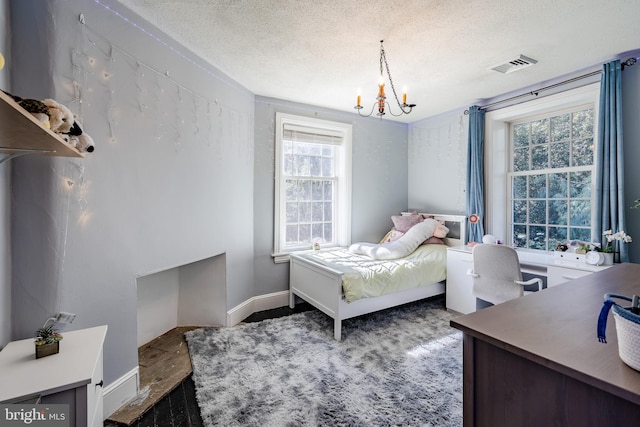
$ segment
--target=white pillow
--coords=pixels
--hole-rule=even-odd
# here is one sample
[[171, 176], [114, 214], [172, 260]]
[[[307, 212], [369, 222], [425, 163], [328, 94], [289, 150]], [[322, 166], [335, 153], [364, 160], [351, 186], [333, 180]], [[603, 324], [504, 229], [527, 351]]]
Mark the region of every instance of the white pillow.
[[410, 254], [428, 238], [432, 237], [437, 226], [444, 227], [435, 220], [428, 218], [423, 221], [413, 226], [400, 238], [390, 243], [382, 244], [377, 244], [362, 242], [354, 243], [349, 247], [349, 251], [353, 253], [365, 255], [375, 259], [385, 260], [401, 258]]

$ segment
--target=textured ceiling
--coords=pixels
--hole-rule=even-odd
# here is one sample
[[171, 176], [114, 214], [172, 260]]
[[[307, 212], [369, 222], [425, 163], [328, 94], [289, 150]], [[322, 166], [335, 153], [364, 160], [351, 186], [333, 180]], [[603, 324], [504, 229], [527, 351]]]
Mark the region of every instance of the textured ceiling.
[[[379, 42], [382, 38], [392, 77], [398, 93], [406, 85], [408, 89], [408, 102], [418, 104], [413, 113], [397, 120], [411, 122], [442, 113], [599, 64], [625, 53], [640, 49], [640, 30], [636, 24], [640, 13], [640, 0], [390, 0], [386, 1], [318, 0], [118, 0], [123, 4], [256, 94], [352, 112], [358, 89], [362, 90], [362, 101], [368, 111], [376, 96], [379, 70]], [[537, 65], [504, 75], [489, 68], [515, 58], [521, 54], [537, 59]], [[387, 97], [392, 98], [387, 84]]]

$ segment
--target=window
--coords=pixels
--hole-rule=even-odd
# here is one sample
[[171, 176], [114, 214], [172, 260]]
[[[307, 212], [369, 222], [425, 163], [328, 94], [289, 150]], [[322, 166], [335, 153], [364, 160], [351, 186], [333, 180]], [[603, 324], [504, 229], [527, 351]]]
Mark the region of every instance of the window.
[[508, 176], [510, 191], [510, 227], [511, 241], [515, 247], [543, 250], [554, 250], [559, 242], [576, 239], [591, 242], [591, 203], [594, 172], [594, 141], [593, 126], [594, 110], [592, 106], [584, 106], [579, 108], [512, 122], [510, 124], [511, 157], [512, 161]]
[[511, 106], [487, 112], [485, 116], [485, 188], [486, 206], [484, 219], [487, 232], [515, 247], [535, 250], [554, 250], [558, 241], [568, 239], [592, 240], [592, 226], [595, 216], [591, 203], [595, 183], [596, 145], [599, 89], [599, 81], [594, 79], [594, 83]]
[[276, 140], [274, 256], [276, 262], [288, 261], [288, 254], [295, 251], [311, 249], [315, 242], [322, 247], [349, 245], [351, 217], [351, 125], [285, 114], [276, 113]]

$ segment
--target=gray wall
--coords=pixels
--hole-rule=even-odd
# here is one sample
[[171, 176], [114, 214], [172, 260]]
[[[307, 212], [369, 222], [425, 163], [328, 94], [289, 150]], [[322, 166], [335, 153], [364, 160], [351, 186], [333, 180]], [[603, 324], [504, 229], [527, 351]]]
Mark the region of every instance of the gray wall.
[[464, 214], [466, 203], [465, 193], [466, 183], [466, 165], [468, 125], [468, 116], [463, 115], [463, 109], [416, 122], [411, 125], [409, 133], [408, 180], [408, 193], [409, 207], [423, 212], [438, 213]]
[[256, 97], [255, 116], [254, 233], [256, 296], [288, 289], [288, 263], [274, 264], [272, 257], [273, 241], [275, 139], [275, 113], [280, 112], [352, 124], [353, 128], [352, 184], [353, 188], [352, 215], [352, 241], [379, 241], [392, 226], [390, 216], [407, 209], [407, 139], [408, 125], [376, 118], [361, 118], [352, 113], [337, 112], [308, 105], [298, 104], [270, 98]]
[[[11, 160], [0, 165], [0, 350], [11, 340], [11, 261], [10, 238], [10, 176]], [[0, 89], [10, 91], [9, 80], [9, 74], [11, 58], [9, 48], [9, 13], [7, 0], [0, 0], [0, 51], [3, 55], [7, 63], [0, 73]]]
[[[104, 356], [105, 384], [110, 383], [137, 366], [136, 317], [136, 277], [221, 254], [226, 253], [227, 310], [255, 295], [253, 271], [253, 179], [254, 95], [131, 14], [114, 1], [109, 6], [143, 26], [167, 44], [169, 48], [96, 3], [83, 0], [52, 1], [12, 1], [12, 36], [23, 53], [15, 58], [14, 93], [39, 99], [53, 97], [81, 116], [85, 131], [96, 140], [96, 151], [83, 159], [28, 157], [13, 161], [12, 232], [13, 236], [12, 339], [29, 338], [47, 317], [60, 310], [78, 314], [70, 330], [105, 324], [109, 325]], [[78, 22], [79, 13], [85, 14], [86, 26]]]

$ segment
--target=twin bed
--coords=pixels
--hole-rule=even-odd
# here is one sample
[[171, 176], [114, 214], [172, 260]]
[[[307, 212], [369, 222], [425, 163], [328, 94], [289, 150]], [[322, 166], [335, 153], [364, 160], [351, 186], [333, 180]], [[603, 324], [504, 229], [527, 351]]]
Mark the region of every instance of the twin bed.
[[[445, 293], [446, 267], [446, 247], [464, 244], [466, 232], [466, 217], [458, 215], [418, 214], [436, 220], [444, 224], [449, 230], [447, 237], [442, 239], [444, 244], [423, 244], [407, 256], [396, 259], [376, 259], [341, 248], [292, 254], [290, 258], [290, 307], [294, 308], [296, 296], [300, 297], [329, 316], [334, 319], [334, 338], [340, 341], [342, 320], [381, 310]], [[403, 217], [413, 214], [404, 212]]]

